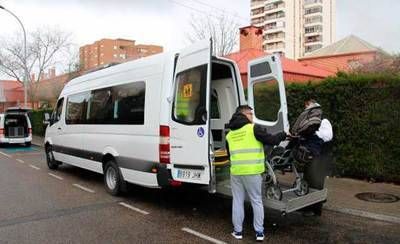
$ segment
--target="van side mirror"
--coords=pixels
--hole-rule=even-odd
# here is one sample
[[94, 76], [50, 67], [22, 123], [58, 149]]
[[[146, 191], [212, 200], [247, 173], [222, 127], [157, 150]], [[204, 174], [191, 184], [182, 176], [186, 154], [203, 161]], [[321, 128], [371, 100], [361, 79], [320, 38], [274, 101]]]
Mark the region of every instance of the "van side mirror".
[[50, 116], [49, 113], [44, 113], [44, 117], [43, 124], [47, 126], [47, 125], [51, 124], [50, 120]]

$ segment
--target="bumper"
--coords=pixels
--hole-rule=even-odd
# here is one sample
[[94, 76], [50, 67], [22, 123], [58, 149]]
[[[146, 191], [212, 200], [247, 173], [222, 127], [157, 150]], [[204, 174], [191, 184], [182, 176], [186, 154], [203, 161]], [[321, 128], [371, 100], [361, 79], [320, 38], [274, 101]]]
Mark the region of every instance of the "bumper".
[[9, 144], [18, 144], [30, 142], [32, 141], [32, 136], [28, 136], [30, 137], [18, 138], [14, 138], [0, 137], [0, 143]]

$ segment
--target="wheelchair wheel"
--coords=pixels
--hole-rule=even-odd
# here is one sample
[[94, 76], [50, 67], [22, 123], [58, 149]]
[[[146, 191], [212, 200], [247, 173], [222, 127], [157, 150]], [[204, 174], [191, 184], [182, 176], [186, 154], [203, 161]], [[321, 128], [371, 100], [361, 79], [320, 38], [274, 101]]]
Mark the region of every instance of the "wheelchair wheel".
[[267, 199], [278, 200], [282, 200], [282, 194], [283, 196], [281, 189], [276, 185], [271, 184], [266, 187], [266, 195]]
[[309, 186], [307, 182], [303, 179], [300, 180], [295, 182], [293, 187], [295, 187], [299, 186], [299, 189], [295, 190], [294, 193], [298, 196], [303, 196], [309, 193]]

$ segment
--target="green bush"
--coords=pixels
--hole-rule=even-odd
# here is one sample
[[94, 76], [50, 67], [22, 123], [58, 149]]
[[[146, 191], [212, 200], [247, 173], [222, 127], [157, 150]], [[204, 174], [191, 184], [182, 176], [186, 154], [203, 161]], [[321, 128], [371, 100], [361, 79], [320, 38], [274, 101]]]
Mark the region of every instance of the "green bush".
[[[320, 83], [296, 84], [287, 85], [287, 98], [290, 124], [293, 125], [294, 121], [304, 108], [304, 100], [308, 97], [314, 97], [322, 106], [325, 116], [332, 122], [334, 133], [334, 153], [336, 157], [335, 174], [363, 179], [370, 178], [382, 181], [400, 182], [400, 76], [377, 74], [370, 74], [366, 75], [342, 73], [336, 77], [331, 77]], [[272, 97], [277, 92], [270, 89], [266, 89], [257, 96], [267, 97], [270, 92]], [[271, 107], [267, 102], [264, 107]]]
[[37, 110], [31, 111], [29, 115], [32, 125], [32, 133], [35, 134], [33, 135], [44, 136], [45, 132], [45, 126], [43, 123], [44, 118], [44, 114], [47, 113], [51, 114], [52, 110], [47, 109], [45, 110]]

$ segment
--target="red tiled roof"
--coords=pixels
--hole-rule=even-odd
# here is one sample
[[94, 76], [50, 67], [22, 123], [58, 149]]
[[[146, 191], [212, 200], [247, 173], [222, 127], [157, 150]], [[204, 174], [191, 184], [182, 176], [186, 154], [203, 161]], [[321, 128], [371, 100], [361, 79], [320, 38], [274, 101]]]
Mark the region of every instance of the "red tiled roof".
[[[297, 61], [283, 57], [281, 57], [282, 68], [284, 73], [292, 73], [306, 75], [311, 77], [315, 77], [324, 78], [331, 75], [335, 75], [331, 72], [309, 65], [303, 64]], [[239, 68], [241, 74], [247, 74], [248, 61], [268, 54], [263, 51], [258, 49], [246, 49], [239, 52], [231, 53], [225, 57], [234, 60], [238, 64]]]

